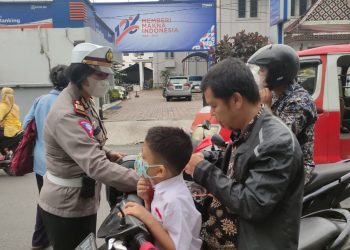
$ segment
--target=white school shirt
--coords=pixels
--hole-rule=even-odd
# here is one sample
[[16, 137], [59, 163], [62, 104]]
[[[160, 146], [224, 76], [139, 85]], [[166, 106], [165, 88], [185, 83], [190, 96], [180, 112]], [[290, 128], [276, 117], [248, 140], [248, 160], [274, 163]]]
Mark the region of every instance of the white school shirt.
[[[201, 215], [196, 208], [191, 194], [186, 185], [183, 179], [182, 173], [179, 175], [161, 182], [154, 186], [154, 196], [151, 205], [151, 213], [162, 225], [165, 230], [166, 230], [173, 241], [177, 250], [198, 250], [201, 248], [202, 242], [199, 236], [202, 222]], [[156, 246], [159, 250], [163, 249], [155, 242]]]

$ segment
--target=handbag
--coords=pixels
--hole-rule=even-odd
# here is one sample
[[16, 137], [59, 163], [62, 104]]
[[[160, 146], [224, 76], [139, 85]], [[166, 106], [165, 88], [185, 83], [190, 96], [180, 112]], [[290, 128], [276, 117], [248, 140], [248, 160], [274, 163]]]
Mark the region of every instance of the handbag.
[[36, 126], [35, 119], [32, 119], [29, 123], [24, 131], [22, 139], [19, 143], [17, 148], [12, 158], [10, 167], [13, 174], [17, 176], [21, 176], [25, 174], [33, 172], [34, 158], [34, 149], [36, 140], [37, 132]]
[[[5, 129], [4, 127], [0, 125], [0, 138], [6, 137], [5, 136]], [[13, 107], [13, 104], [8, 112], [3, 118], [0, 122], [0, 123], [3, 122], [10, 113]]]

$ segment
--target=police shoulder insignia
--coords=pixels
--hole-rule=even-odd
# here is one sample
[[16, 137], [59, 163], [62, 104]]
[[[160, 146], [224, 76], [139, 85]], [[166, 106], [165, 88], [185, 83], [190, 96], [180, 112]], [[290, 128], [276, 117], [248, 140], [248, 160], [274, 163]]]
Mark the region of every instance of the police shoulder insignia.
[[83, 119], [81, 120], [79, 120], [79, 125], [86, 131], [90, 138], [92, 138], [93, 134], [93, 129], [94, 131], [92, 124], [91, 125], [90, 121]]
[[80, 114], [86, 116], [85, 108], [84, 107], [81, 103], [80, 101], [75, 100], [74, 102], [73, 100], [74, 111], [75, 113]]

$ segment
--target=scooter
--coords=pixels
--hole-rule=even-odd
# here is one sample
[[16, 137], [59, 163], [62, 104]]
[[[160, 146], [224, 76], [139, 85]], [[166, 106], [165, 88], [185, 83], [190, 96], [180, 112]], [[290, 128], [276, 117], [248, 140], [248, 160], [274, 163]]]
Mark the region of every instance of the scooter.
[[298, 250], [346, 250], [350, 249], [350, 244], [349, 240], [350, 232], [350, 212], [344, 209], [328, 209], [319, 211], [306, 215], [301, 218], [299, 238], [299, 243]]
[[13, 176], [13, 175], [11, 171], [10, 165], [12, 156], [13, 153], [11, 152], [7, 152], [9, 153], [1, 154], [0, 157], [0, 169], [4, 170], [4, 172], [11, 176]]
[[[350, 197], [350, 160], [346, 160], [335, 163], [316, 165], [310, 180], [306, 185], [304, 190], [303, 207], [303, 214], [307, 214], [324, 209], [333, 208], [340, 208], [341, 204], [340, 203]], [[202, 144], [197, 146], [204, 148], [203, 152], [206, 159], [218, 166], [222, 163], [218, 161], [223, 153], [222, 149], [226, 147], [227, 143], [222, 139], [220, 135], [216, 134], [211, 139], [212, 143], [218, 147], [214, 151], [212, 146], [206, 142], [206, 146]]]
[[[350, 212], [344, 209], [324, 209], [305, 215], [301, 218], [299, 244], [298, 250], [341, 250], [350, 249], [349, 239], [350, 235]], [[102, 225], [97, 235], [111, 240], [112, 241], [105, 245], [111, 246], [115, 243], [117, 246], [130, 244], [137, 241], [136, 232], [130, 233], [136, 225], [137, 230], [147, 235], [146, 238], [149, 237], [143, 224], [137, 224], [134, 217], [131, 221], [124, 219], [129, 223], [131, 223], [135, 226], [128, 226], [122, 233], [118, 223], [121, 219], [116, 216], [116, 213], [120, 212], [119, 205], [114, 205], [110, 214]], [[208, 200], [209, 199], [202, 199], [202, 194], [206, 192], [199, 184], [197, 187], [192, 190], [195, 203], [199, 204]], [[108, 193], [107, 200], [112, 204], [119, 199], [121, 204], [125, 204], [125, 194], [116, 192], [117, 193]], [[129, 168], [133, 167], [136, 156], [134, 155], [124, 156], [118, 163]], [[210, 156], [215, 158], [212, 150], [212, 145], [210, 145], [209, 150]], [[308, 194], [304, 198], [304, 205], [309, 201]], [[88, 237], [85, 243], [90, 244], [92, 238], [90, 235], [90, 241]], [[219, 138], [215, 138], [213, 135], [213, 141], [220, 142]], [[225, 145], [221, 142], [217, 147], [222, 147]], [[314, 192], [309, 193], [320, 192], [321, 187]], [[114, 237], [103, 237], [107, 235], [114, 235]], [[313, 205], [308, 208], [318, 209]], [[130, 249], [121, 247], [116, 249]], [[107, 231], [110, 231], [114, 233], [107, 234]], [[91, 249], [89, 248], [79, 248], [79, 250], [84, 249]], [[218, 154], [222, 153], [222, 150], [219, 150]], [[109, 249], [107, 248], [98, 248], [100, 249]], [[315, 202], [315, 198], [311, 200]], [[113, 198], [113, 200], [108, 200], [108, 199]], [[314, 177], [316, 181], [318, 178]], [[304, 214], [307, 212], [305, 209]], [[131, 238], [130, 236], [136, 236]], [[116, 197], [115, 195], [120, 195]]]
[[12, 142], [12, 145], [4, 145], [4, 142], [0, 143], [0, 169], [4, 170], [8, 175], [13, 176], [13, 174], [11, 171], [10, 165], [13, 154], [15, 151], [18, 145], [18, 144], [22, 138], [23, 134], [23, 131], [22, 131], [18, 133], [15, 138]]
[[75, 250], [85, 250], [87, 249], [96, 250], [156, 250], [156, 247], [151, 242], [151, 236], [143, 223], [134, 216], [126, 215], [123, 213], [123, 209], [128, 200], [142, 204], [142, 200], [136, 195], [125, 195], [121, 202], [116, 205], [111, 211], [98, 230], [97, 237], [105, 239], [105, 243], [97, 249], [95, 237], [92, 233], [86, 238], [83, 241]]

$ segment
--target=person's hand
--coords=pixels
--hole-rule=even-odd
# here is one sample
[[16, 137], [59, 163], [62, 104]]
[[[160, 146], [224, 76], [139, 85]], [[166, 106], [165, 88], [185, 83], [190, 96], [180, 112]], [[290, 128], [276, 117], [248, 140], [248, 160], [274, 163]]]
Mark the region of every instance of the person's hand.
[[268, 88], [264, 88], [260, 90], [260, 94], [261, 102], [267, 106], [267, 107], [271, 107], [272, 103], [272, 93]]
[[193, 176], [193, 173], [195, 169], [199, 162], [203, 160], [204, 159], [204, 155], [203, 154], [199, 152], [199, 153], [192, 154], [190, 161], [188, 163], [185, 168], [185, 172], [190, 175]]
[[146, 204], [148, 204], [152, 201], [153, 193], [153, 189], [152, 185], [150, 181], [142, 177], [141, 177], [138, 182], [137, 185], [137, 195], [144, 200]]
[[153, 216], [150, 213], [146, 208], [139, 204], [134, 202], [128, 202], [125, 206], [123, 211], [125, 214], [126, 215], [130, 215], [134, 216], [143, 222], [146, 221], [149, 216]]
[[122, 158], [123, 157], [127, 155], [127, 154], [119, 152], [113, 151], [108, 154], [108, 159], [113, 162], [115, 162]]

